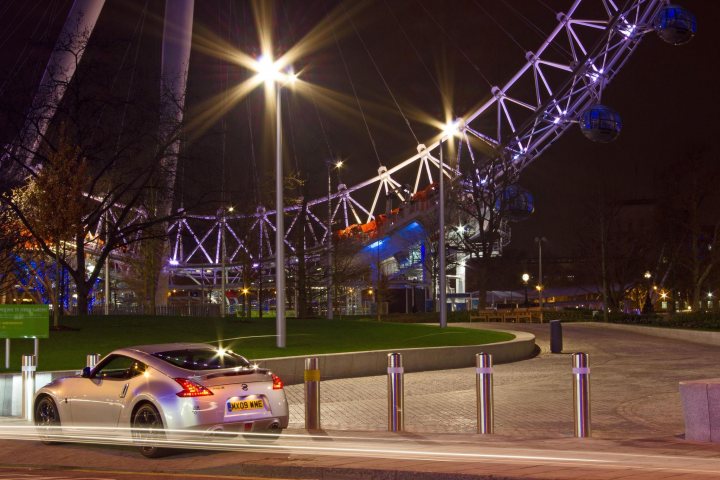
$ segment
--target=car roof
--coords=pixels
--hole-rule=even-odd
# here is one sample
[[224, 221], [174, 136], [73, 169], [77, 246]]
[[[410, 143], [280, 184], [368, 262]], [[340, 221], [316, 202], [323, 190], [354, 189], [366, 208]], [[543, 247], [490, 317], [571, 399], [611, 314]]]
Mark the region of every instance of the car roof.
[[167, 343], [161, 344], [143, 345], [127, 347], [117, 350], [128, 350], [151, 354], [168, 351], [192, 349], [217, 349], [217, 347], [210, 344], [202, 343], [190, 343], [188, 342], [184, 343], [180, 342], [178, 343]]

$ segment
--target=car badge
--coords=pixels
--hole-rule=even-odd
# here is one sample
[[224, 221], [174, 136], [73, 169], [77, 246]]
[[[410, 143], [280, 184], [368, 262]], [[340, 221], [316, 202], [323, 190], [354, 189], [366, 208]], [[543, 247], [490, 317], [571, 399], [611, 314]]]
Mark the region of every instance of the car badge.
[[243, 391], [247, 391], [248, 389], [248, 385], [244, 383], [241, 386], [241, 387]]

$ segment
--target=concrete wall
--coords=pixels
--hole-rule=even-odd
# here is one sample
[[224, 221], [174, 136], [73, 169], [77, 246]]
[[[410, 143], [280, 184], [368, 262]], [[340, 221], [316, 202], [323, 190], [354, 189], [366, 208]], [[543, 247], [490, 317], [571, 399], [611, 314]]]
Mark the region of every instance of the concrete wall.
[[[529, 358], [535, 354], [535, 335], [523, 332], [510, 332], [517, 336], [514, 340], [492, 344], [471, 346], [419, 348], [317, 355], [322, 379], [349, 378], [387, 374], [387, 354], [394, 352], [402, 354], [405, 372], [411, 372], [471, 367], [475, 365], [475, 354], [483, 352], [492, 354], [494, 363], [507, 363]], [[278, 358], [257, 360], [261, 367], [268, 368], [277, 373], [287, 385], [303, 383], [304, 363], [305, 357], [282, 357]]]
[[602, 323], [592, 322], [599, 326], [621, 330], [631, 331], [643, 334], [665, 338], [674, 339], [702, 344], [720, 346], [720, 332], [714, 331], [688, 330], [684, 329], [668, 328], [648, 326], [607, 323]]

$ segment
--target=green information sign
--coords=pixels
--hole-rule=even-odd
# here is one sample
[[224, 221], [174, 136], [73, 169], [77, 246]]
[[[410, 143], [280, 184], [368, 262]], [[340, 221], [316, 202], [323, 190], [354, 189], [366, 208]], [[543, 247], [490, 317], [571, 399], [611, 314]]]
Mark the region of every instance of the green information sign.
[[0, 305], [0, 338], [49, 338], [49, 305]]

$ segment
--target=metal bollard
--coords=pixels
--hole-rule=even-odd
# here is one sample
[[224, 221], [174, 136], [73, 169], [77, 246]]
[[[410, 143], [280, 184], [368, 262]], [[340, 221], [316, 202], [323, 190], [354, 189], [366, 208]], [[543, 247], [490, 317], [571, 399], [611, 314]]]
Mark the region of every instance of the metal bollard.
[[305, 430], [320, 430], [321, 426], [320, 415], [320, 377], [319, 362], [317, 357], [305, 358], [304, 382], [305, 388]]
[[552, 320], [549, 322], [550, 326], [550, 349], [551, 353], [561, 353], [563, 348], [562, 329], [561, 320]]
[[93, 368], [96, 366], [100, 359], [101, 355], [96, 353], [97, 354], [87, 354], [86, 357], [86, 367]]
[[490, 434], [494, 433], [494, 411], [493, 388], [493, 368], [492, 355], [487, 353], [478, 353], [476, 356], [476, 379], [477, 401], [477, 432], [481, 434]]
[[580, 438], [589, 437], [591, 433], [590, 389], [590, 370], [588, 362], [588, 355], [584, 353], [574, 353], [572, 356], [573, 392], [574, 414], [574, 424], [575, 436]]
[[23, 419], [30, 421], [33, 419], [33, 402], [35, 391], [35, 383], [36, 357], [33, 355], [22, 355], [22, 365], [21, 369], [22, 373], [22, 407], [21, 414]]
[[402, 366], [402, 355], [399, 353], [390, 353], [388, 356], [388, 366], [387, 370], [388, 376], [387, 382], [388, 386], [388, 431], [393, 432], [400, 432], [404, 430], [404, 415], [403, 411], [404, 397], [404, 370]]
[[6, 337], [5, 342], [5, 369], [9, 369], [10, 367], [10, 339]]

